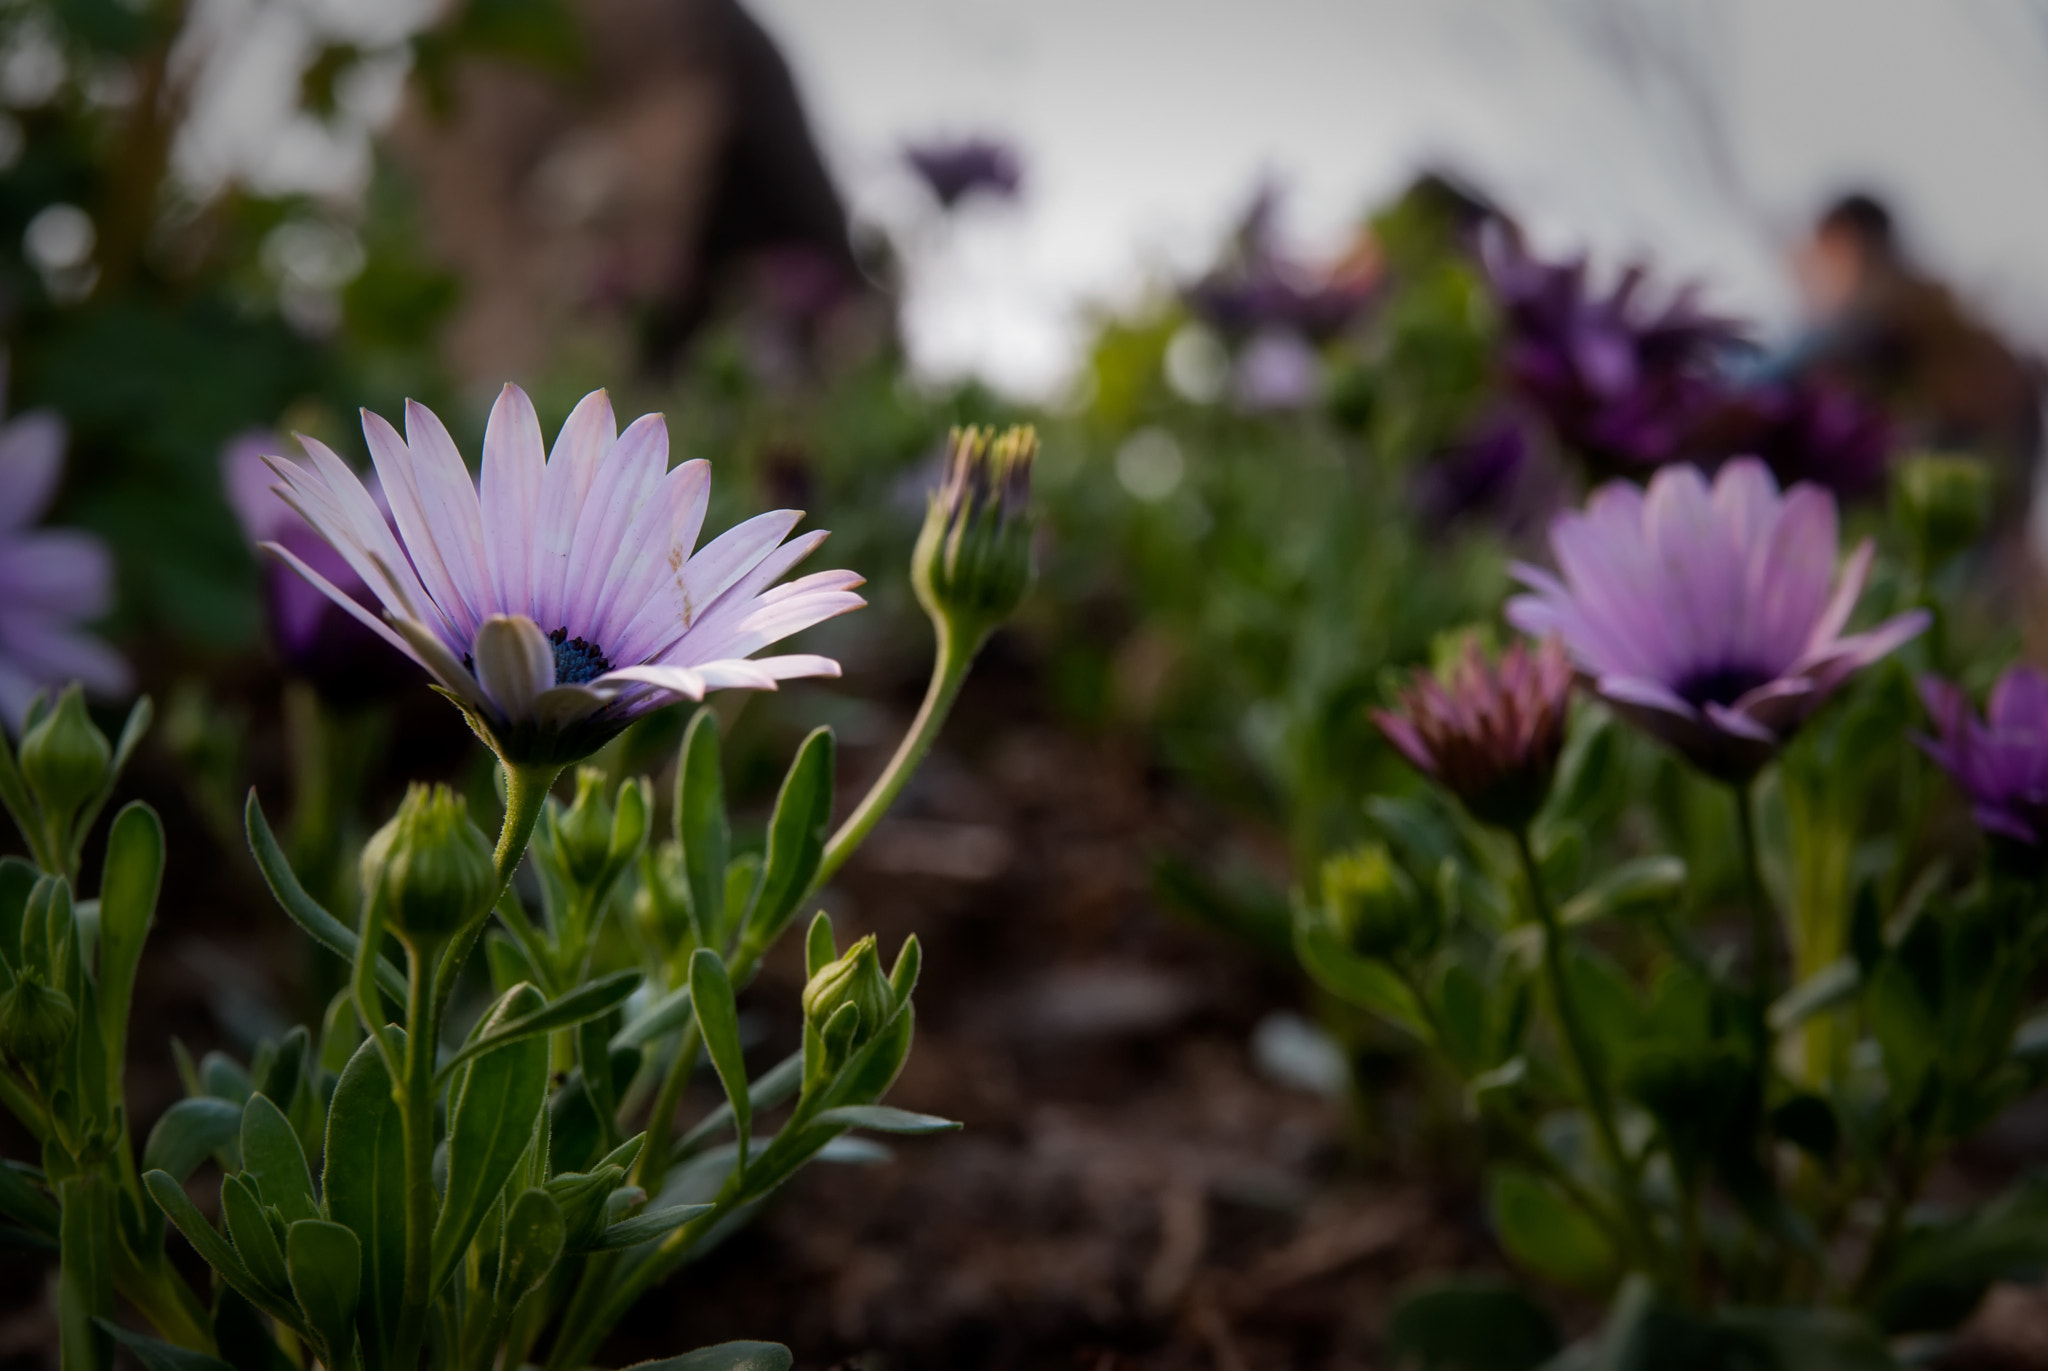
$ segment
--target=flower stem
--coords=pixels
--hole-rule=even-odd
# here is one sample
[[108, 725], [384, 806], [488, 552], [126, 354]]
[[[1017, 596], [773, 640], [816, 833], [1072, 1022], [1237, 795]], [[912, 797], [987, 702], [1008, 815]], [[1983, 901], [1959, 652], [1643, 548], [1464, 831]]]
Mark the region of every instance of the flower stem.
[[943, 617], [935, 616], [936, 647], [933, 671], [919, 712], [881, 776], [826, 846], [813, 886], [821, 886], [842, 866], [884, 816], [932, 746], [965, 679], [981, 640], [968, 641], [956, 634]]
[[455, 937], [448, 955], [442, 959], [436, 975], [433, 998], [433, 1016], [438, 1027], [461, 971], [496, 906], [503, 897], [524, 854], [554, 782], [564, 768], [554, 764], [516, 765], [505, 761], [506, 807], [494, 856], [497, 883], [491, 897], [476, 916]]
[[668, 1169], [668, 1153], [675, 1114], [698, 1059], [701, 1043], [700, 1031], [694, 1018], [684, 1031], [647, 1120], [643, 1145], [637, 1162], [635, 1183], [652, 1195], [657, 1194]]
[[1656, 1237], [1637, 1188], [1635, 1169], [1617, 1133], [1612, 1098], [1596, 1062], [1592, 1041], [1582, 1021], [1567, 977], [1561, 926], [1544, 887], [1526, 828], [1514, 829], [1515, 846], [1532, 905], [1544, 930], [1543, 959], [1563, 1037], [1608, 1164], [1615, 1174], [1623, 1211], [1638, 1260], [1655, 1266]]
[[1762, 879], [1753, 805], [1749, 787], [1743, 783], [1732, 786], [1735, 798], [1746, 896], [1750, 906], [1751, 926], [1752, 982], [1760, 1016], [1765, 1016], [1776, 995], [1777, 944], [1774, 913], [1767, 899]]
[[400, 1099], [403, 1136], [405, 1226], [406, 1238], [403, 1292], [394, 1340], [394, 1367], [417, 1366], [430, 1298], [432, 1232], [436, 1216], [436, 1194], [432, 1180], [435, 1052], [439, 1029], [434, 992], [435, 983], [434, 948], [409, 943], [407, 1031]]

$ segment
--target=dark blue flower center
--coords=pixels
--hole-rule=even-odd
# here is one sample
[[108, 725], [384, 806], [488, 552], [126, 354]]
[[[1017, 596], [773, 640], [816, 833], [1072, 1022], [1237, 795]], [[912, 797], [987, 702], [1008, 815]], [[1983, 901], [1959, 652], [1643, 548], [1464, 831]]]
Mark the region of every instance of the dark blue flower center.
[[1680, 697], [1697, 708], [1708, 704], [1731, 705], [1745, 693], [1774, 679], [1775, 674], [1750, 667], [1729, 665], [1695, 672], [1677, 681], [1673, 688]]
[[583, 684], [610, 670], [612, 665], [603, 655], [598, 645], [580, 637], [570, 638], [565, 626], [548, 634], [554, 656], [556, 684]]

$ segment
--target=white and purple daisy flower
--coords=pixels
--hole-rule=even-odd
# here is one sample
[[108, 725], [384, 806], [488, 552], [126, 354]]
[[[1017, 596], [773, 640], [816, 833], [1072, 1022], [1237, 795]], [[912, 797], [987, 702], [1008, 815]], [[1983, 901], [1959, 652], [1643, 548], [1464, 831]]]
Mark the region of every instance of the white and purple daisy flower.
[[1921, 694], [1939, 735], [1939, 741], [1920, 739], [1922, 748], [1948, 772], [1971, 800], [1977, 821], [1987, 831], [2036, 848], [2048, 837], [2048, 675], [2026, 664], [2009, 668], [1992, 688], [1984, 720], [1980, 722], [1963, 691], [1931, 675], [1921, 682]]
[[66, 436], [63, 421], [53, 412], [37, 409], [0, 425], [0, 721], [10, 733], [19, 730], [32, 699], [40, 690], [76, 679], [98, 695], [120, 695], [131, 689], [128, 664], [102, 640], [79, 630], [78, 625], [106, 613], [113, 598], [114, 564], [105, 544], [94, 536], [72, 529], [41, 529], [33, 527], [55, 498], [62, 473]]
[[263, 545], [428, 672], [508, 763], [563, 764], [587, 755], [640, 715], [680, 697], [696, 700], [715, 688], [774, 689], [782, 679], [839, 675], [837, 662], [814, 654], [752, 655], [795, 632], [863, 605], [858, 574], [834, 569], [775, 584], [828, 536], [819, 530], [785, 542], [803, 514], [795, 510], [764, 513], [697, 547], [709, 500], [709, 464], [699, 459], [669, 469], [667, 430], [660, 415], [645, 415], [619, 434], [607, 395], [594, 391], [574, 409], [545, 459], [536, 412], [524, 392], [508, 384], [495, 404], [487, 426], [479, 489], [443, 425], [425, 406], [407, 402], [405, 435], [366, 410], [363, 430], [397, 530], [392, 530], [353, 471], [322, 443], [301, 437], [310, 464], [270, 458], [284, 484], [276, 489], [373, 589], [386, 612], [381, 620], [284, 544]]
[[1514, 574], [1533, 591], [1508, 603], [1509, 622], [1533, 636], [1559, 635], [1593, 688], [1621, 714], [1670, 744], [1704, 772], [1729, 781], [1748, 780], [1843, 681], [1923, 631], [1930, 619], [1922, 609], [1901, 614], [1864, 633], [1844, 634], [1869, 573], [1873, 549], [1866, 539], [1837, 574], [1839, 539], [1835, 500], [1819, 487], [1800, 482], [1781, 494], [1766, 466], [1749, 457], [1723, 465], [1711, 487], [1694, 467], [1660, 469], [1646, 490], [1620, 480], [1597, 489], [1584, 510], [1565, 513], [1552, 523], [1550, 540], [1561, 576], [1519, 563]]

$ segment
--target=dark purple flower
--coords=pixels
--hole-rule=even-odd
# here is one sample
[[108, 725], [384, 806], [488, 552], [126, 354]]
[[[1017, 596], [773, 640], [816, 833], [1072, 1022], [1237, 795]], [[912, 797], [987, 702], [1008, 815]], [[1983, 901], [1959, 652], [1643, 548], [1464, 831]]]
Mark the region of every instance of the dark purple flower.
[[1279, 199], [1271, 187], [1261, 191], [1237, 228], [1226, 260], [1183, 292], [1190, 311], [1228, 338], [1241, 340], [1283, 331], [1314, 341], [1328, 340], [1350, 326], [1370, 302], [1374, 283], [1358, 272], [1319, 273], [1286, 257], [1277, 246], [1274, 224]]
[[2048, 834], [2048, 675], [2028, 665], [2009, 667], [1990, 692], [1986, 720], [1980, 723], [1965, 693], [1947, 682], [1931, 676], [1921, 682], [1922, 696], [1940, 740], [1921, 739], [1922, 748], [1951, 775], [1972, 802], [1977, 821], [1988, 832], [2037, 847]]
[[980, 192], [1002, 199], [1015, 198], [1022, 181], [1020, 158], [1012, 147], [992, 139], [972, 138], [952, 141], [934, 141], [910, 145], [904, 149], [904, 159], [943, 207], [950, 210], [970, 195]]
[[1505, 233], [1489, 233], [1481, 251], [1503, 318], [1502, 360], [1511, 384], [1543, 414], [1561, 441], [1603, 471], [1616, 473], [1690, 456], [1700, 429], [1720, 411], [1727, 390], [1720, 374], [1720, 356], [1739, 338], [1732, 324], [1696, 309], [1691, 290], [1681, 291], [1661, 307], [1648, 306], [1640, 296], [1645, 274], [1632, 266], [1604, 296], [1589, 290], [1584, 257], [1556, 265], [1532, 258]]
[[1516, 416], [1488, 419], [1429, 457], [1416, 475], [1414, 490], [1416, 509], [1426, 524], [1440, 528], [1470, 516], [1489, 516], [1510, 527], [1529, 527], [1532, 507], [1540, 506], [1546, 515], [1554, 503], [1531, 489], [1543, 475], [1527, 423]]
[[1548, 795], [1565, 736], [1573, 672], [1562, 644], [1552, 638], [1533, 650], [1519, 641], [1491, 664], [1473, 642], [1464, 660], [1444, 680], [1419, 670], [1400, 694], [1395, 709], [1374, 711], [1373, 718], [1384, 734], [1411, 763], [1458, 798], [1477, 819], [1504, 827], [1518, 829], [1532, 820]]
[[1782, 484], [1805, 480], [1824, 486], [1846, 501], [1881, 494], [1895, 442], [1891, 423], [1884, 411], [1839, 384], [1810, 379], [1770, 383], [1747, 391], [1730, 401], [1723, 450], [1752, 454], [1766, 463]]
[[1522, 563], [1513, 571], [1534, 593], [1510, 600], [1506, 617], [1525, 633], [1560, 636], [1598, 693], [1621, 714], [1677, 749], [1702, 772], [1737, 782], [1751, 777], [1842, 681], [1923, 631], [1930, 619], [1925, 610], [1912, 610], [1861, 634], [1843, 635], [1868, 574], [1874, 549], [1866, 539], [1836, 576], [1839, 547], [1836, 502], [1824, 489], [1802, 482], [1782, 494], [1761, 462], [1742, 457], [1724, 464], [1712, 486], [1689, 464], [1658, 470], [1646, 490], [1622, 480], [1597, 489], [1584, 511], [1567, 512], [1552, 523], [1550, 542], [1563, 578]]

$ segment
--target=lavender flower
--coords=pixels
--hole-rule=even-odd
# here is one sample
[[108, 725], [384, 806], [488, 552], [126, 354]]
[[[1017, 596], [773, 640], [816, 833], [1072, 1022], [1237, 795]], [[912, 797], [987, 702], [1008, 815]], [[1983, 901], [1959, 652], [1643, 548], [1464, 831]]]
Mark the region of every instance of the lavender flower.
[[1270, 187], [1261, 191], [1237, 228], [1227, 261], [1183, 291], [1189, 310], [1220, 333], [1234, 340], [1257, 339], [1278, 334], [1314, 341], [1330, 339], [1351, 325], [1369, 304], [1374, 282], [1357, 272], [1320, 275], [1286, 257], [1279, 248], [1273, 223], [1278, 209], [1278, 196]]
[[1977, 821], [1988, 832], [2037, 848], [2048, 835], [2048, 674], [2022, 664], [2006, 670], [1991, 692], [1985, 723], [1978, 720], [1965, 693], [1935, 676], [1923, 679], [1920, 692], [1939, 735], [1939, 741], [1920, 739], [1922, 748], [1951, 775], [1972, 802]]
[[79, 630], [78, 625], [104, 614], [112, 602], [114, 565], [106, 547], [97, 537], [76, 530], [32, 528], [54, 499], [62, 472], [66, 434], [62, 420], [53, 412], [37, 409], [0, 425], [0, 724], [18, 733], [31, 701], [40, 690], [75, 679], [97, 694], [119, 695], [131, 688], [127, 663], [102, 640]]
[[1750, 453], [1765, 462], [1782, 484], [1806, 479], [1824, 486], [1846, 501], [1881, 494], [1894, 444], [1892, 426], [1886, 413], [1840, 385], [1812, 379], [1763, 385], [1733, 399], [1729, 404], [1728, 435], [1724, 449]]
[[1692, 453], [1699, 429], [1713, 418], [1724, 401], [1725, 387], [1719, 375], [1719, 354], [1738, 339], [1732, 324], [1697, 310], [1690, 291], [1681, 291], [1660, 308], [1645, 308], [1639, 294], [1645, 278], [1641, 268], [1630, 268], [1610, 292], [1601, 297], [1588, 290], [1585, 259], [1555, 265], [1534, 259], [1504, 233], [1490, 233], [1482, 243], [1483, 258], [1504, 319], [1503, 363], [1511, 383], [1544, 415], [1560, 439], [1601, 470], [1617, 472], [1678, 459]]
[[709, 505], [709, 463], [694, 460], [669, 471], [666, 426], [659, 415], [644, 416], [619, 435], [606, 393], [593, 391], [573, 411], [544, 463], [538, 419], [525, 393], [508, 384], [495, 404], [487, 426], [480, 493], [445, 429], [428, 409], [408, 401], [405, 438], [379, 416], [364, 412], [364, 432], [398, 526], [395, 537], [356, 475], [324, 444], [301, 437], [311, 465], [271, 458], [283, 496], [376, 592], [388, 625], [280, 541], [264, 545], [344, 609], [427, 670], [507, 763], [563, 764], [589, 754], [637, 717], [677, 697], [699, 699], [715, 688], [775, 689], [781, 679], [840, 674], [836, 661], [806, 653], [753, 659], [752, 654], [797, 631], [862, 605], [855, 573], [830, 570], [774, 585], [827, 536], [820, 530], [785, 543], [802, 514], [777, 510], [738, 525], [692, 554]]
[[1754, 459], [1738, 458], [1723, 466], [1712, 486], [1690, 465], [1663, 468], [1645, 490], [1618, 480], [1596, 491], [1583, 512], [1567, 512], [1552, 523], [1550, 541], [1563, 577], [1517, 563], [1514, 574], [1535, 593], [1512, 599], [1506, 617], [1526, 633], [1560, 635], [1582, 671], [1614, 709], [1670, 744], [1706, 773], [1732, 782], [1749, 779], [1844, 679], [1923, 631], [1930, 617], [1913, 610], [1864, 633], [1843, 635], [1867, 577], [1874, 550], [1867, 539], [1851, 554], [1839, 577], [1837, 513], [1834, 498], [1816, 486], [1800, 483], [1782, 494], [1766, 468]]
[[997, 198], [1014, 198], [1022, 182], [1020, 159], [1011, 147], [990, 139], [974, 138], [954, 141], [935, 141], [910, 145], [904, 149], [904, 159], [943, 207], [949, 210], [973, 193], [986, 193]]
[[1419, 671], [1399, 696], [1397, 708], [1372, 713], [1377, 726], [1411, 763], [1455, 795], [1477, 819], [1509, 829], [1522, 829], [1534, 818], [1548, 794], [1565, 737], [1573, 670], [1562, 644], [1553, 637], [1532, 651], [1527, 643], [1517, 643], [1491, 665], [1473, 642], [1464, 660], [1445, 680]]

